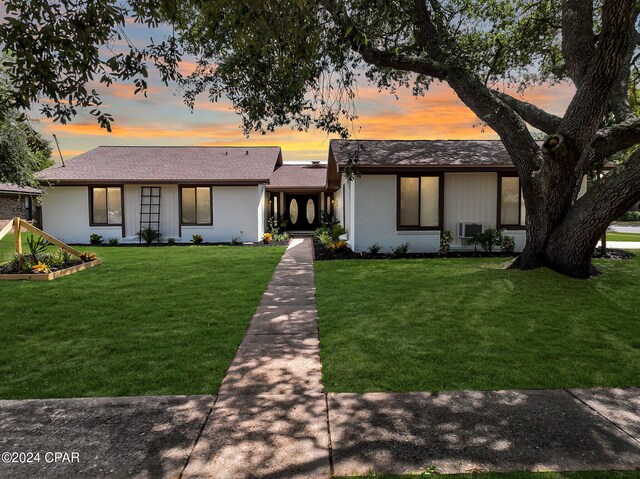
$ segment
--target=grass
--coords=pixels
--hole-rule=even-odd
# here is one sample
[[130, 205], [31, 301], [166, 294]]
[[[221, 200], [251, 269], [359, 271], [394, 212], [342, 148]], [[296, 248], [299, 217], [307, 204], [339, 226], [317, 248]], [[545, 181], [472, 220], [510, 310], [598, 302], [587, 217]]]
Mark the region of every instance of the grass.
[[640, 298], [637, 287], [640, 282], [640, 256], [630, 260], [597, 261], [605, 275], [587, 280], [574, 280], [545, 269], [524, 272], [501, 269], [504, 259], [354, 260], [315, 262], [324, 386], [331, 392], [413, 391], [523, 389], [640, 385]]
[[[512, 473], [487, 473], [477, 474], [435, 475], [426, 474], [420, 475], [413, 475], [393, 476], [383, 475], [363, 476], [359, 479], [405, 479], [428, 478], [457, 479], [636, 479], [640, 478], [640, 471], [632, 471], [606, 472], [598, 471], [596, 472], [567, 472], [557, 473], [553, 472], [547, 473], [516, 472]], [[358, 479], [353, 476], [348, 479]]]
[[640, 242], [640, 234], [634, 233], [607, 232], [607, 240], [610, 241], [638, 242]]
[[[216, 392], [284, 249], [279, 247], [264, 248], [191, 246], [187, 247], [87, 247], [105, 261], [101, 266], [49, 282], [0, 281], [0, 295], [3, 299], [0, 315], [0, 399], [181, 394], [210, 394]], [[0, 242], [0, 254], [11, 256], [11, 237]]]

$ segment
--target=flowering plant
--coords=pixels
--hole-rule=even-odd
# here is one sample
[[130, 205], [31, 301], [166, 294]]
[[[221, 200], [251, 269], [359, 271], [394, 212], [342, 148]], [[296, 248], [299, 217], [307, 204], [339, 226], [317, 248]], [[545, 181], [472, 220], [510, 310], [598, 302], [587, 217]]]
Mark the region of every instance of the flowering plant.
[[32, 270], [33, 273], [42, 273], [46, 274], [51, 272], [50, 268], [46, 264], [41, 261], [40, 260], [37, 264], [33, 265]]
[[268, 232], [266, 233], [264, 233], [263, 238], [264, 243], [270, 243], [272, 240], [272, 234]]

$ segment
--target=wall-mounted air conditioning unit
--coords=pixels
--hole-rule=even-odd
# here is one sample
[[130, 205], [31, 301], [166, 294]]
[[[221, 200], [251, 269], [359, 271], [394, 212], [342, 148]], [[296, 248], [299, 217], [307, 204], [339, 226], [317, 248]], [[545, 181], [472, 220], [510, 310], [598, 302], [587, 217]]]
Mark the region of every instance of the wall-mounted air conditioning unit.
[[459, 223], [459, 238], [471, 238], [477, 234], [483, 233], [483, 223]]

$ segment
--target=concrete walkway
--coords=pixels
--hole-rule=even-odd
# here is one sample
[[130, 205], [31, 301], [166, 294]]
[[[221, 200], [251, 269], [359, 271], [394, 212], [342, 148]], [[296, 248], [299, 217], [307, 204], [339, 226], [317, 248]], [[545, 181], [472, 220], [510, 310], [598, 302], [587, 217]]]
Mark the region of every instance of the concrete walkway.
[[[0, 401], [0, 452], [41, 452], [39, 463], [0, 462], [0, 478], [44, 477], [229, 478], [309, 478], [326, 479], [333, 475], [380, 473], [418, 473], [433, 467], [440, 473], [479, 471], [640, 469], [640, 389], [606, 389], [416, 393], [326, 394], [322, 388], [311, 243], [309, 239], [294, 241], [283, 256], [217, 396], [109, 398], [57, 400]], [[46, 452], [77, 453], [77, 459], [46, 461]]]

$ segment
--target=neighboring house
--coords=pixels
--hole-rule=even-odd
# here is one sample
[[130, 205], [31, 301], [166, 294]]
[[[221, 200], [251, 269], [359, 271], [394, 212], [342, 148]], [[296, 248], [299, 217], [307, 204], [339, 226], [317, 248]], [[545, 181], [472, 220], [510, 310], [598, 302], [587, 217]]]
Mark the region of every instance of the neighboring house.
[[[164, 240], [171, 238], [187, 243], [194, 234], [201, 234], [206, 242], [229, 242], [235, 237], [248, 242], [259, 241], [268, 227], [269, 218], [275, 218], [291, 232], [310, 232], [318, 226], [323, 214], [335, 216], [347, 228], [347, 240], [351, 248], [360, 253], [376, 242], [386, 251], [408, 242], [410, 252], [438, 252], [441, 232], [449, 230], [454, 237], [452, 249], [474, 249], [467, 239], [485, 229], [504, 229], [515, 238], [518, 251], [525, 245], [525, 209], [516, 170], [501, 141], [457, 141], [331, 140], [327, 164], [314, 163], [303, 165], [284, 164], [280, 147], [100, 147], [39, 173], [38, 177], [43, 183], [43, 225], [45, 230], [67, 242], [86, 243], [93, 233], [127, 242], [137, 242], [136, 233], [147, 226], [160, 230]], [[357, 172], [351, 182], [344, 173], [351, 159], [358, 162]]]
[[[525, 243], [525, 209], [516, 170], [501, 141], [460, 141], [332, 140], [329, 149], [329, 164], [335, 166], [342, 175], [341, 187], [335, 196], [336, 216], [347, 229], [349, 246], [356, 252], [366, 251], [370, 245], [377, 243], [386, 251], [408, 242], [410, 252], [438, 252], [441, 232], [449, 230], [453, 236], [452, 249], [474, 249], [466, 239], [479, 231], [489, 229], [504, 229], [516, 239], [516, 250], [521, 250]], [[350, 160], [357, 159], [359, 176], [348, 182], [343, 173]], [[583, 190], [587, 187], [585, 178]]]
[[5, 222], [15, 217], [19, 217], [28, 220], [34, 219], [35, 210], [34, 199], [41, 195], [41, 190], [29, 187], [21, 187], [14, 184], [4, 183], [0, 183], [0, 222]]
[[[161, 232], [163, 241], [173, 238], [178, 242], [189, 242], [194, 234], [200, 234], [206, 242], [229, 242], [234, 238], [247, 242], [259, 241], [266, 230], [269, 214], [277, 213], [279, 204], [292, 204], [289, 225], [291, 230], [308, 231], [316, 227], [322, 212], [322, 202], [327, 186], [327, 168], [322, 165], [295, 166], [283, 165], [280, 147], [99, 147], [66, 161], [66, 166], [56, 165], [37, 174], [43, 186], [43, 226], [46, 231], [69, 243], [87, 243], [91, 234], [100, 234], [105, 240], [116, 238], [124, 242], [137, 242], [136, 234], [143, 228], [151, 227]], [[299, 203], [300, 213], [292, 214]]]

